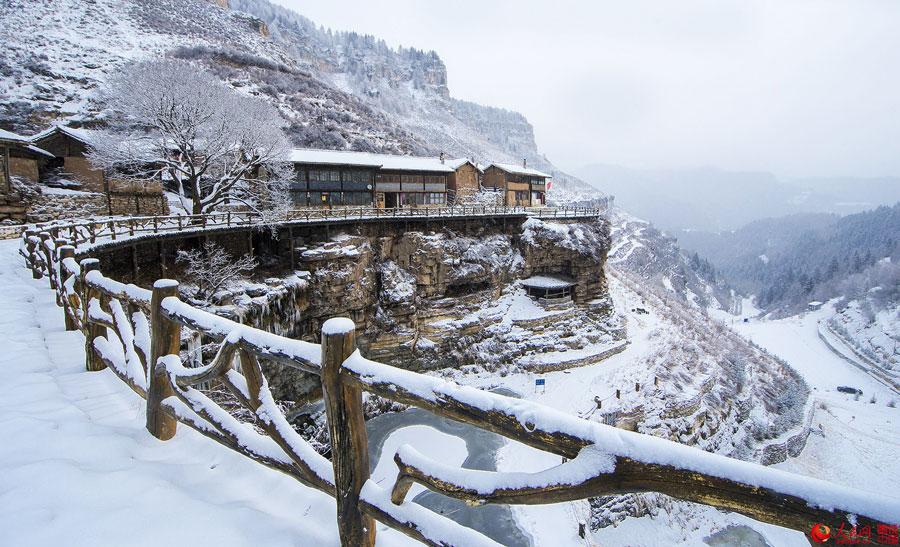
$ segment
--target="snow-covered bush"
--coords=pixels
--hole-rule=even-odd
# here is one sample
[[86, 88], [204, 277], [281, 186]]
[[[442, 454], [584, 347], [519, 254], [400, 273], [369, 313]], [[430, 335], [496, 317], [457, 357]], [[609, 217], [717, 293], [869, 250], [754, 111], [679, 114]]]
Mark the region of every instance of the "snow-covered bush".
[[255, 258], [249, 256], [245, 256], [235, 259], [221, 247], [208, 241], [200, 248], [186, 251], [180, 249], [176, 261], [185, 264], [184, 274], [189, 282], [196, 287], [192, 297], [199, 300], [205, 301], [228, 283], [239, 279], [242, 274], [253, 271], [257, 264]]

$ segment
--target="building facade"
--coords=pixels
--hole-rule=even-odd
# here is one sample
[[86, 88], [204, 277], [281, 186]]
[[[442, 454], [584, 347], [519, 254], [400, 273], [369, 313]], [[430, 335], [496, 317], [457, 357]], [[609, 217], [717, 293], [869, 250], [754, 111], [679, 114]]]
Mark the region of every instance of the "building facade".
[[294, 149], [291, 155], [295, 175], [291, 185], [292, 200], [295, 206], [373, 206], [381, 208], [393, 208], [439, 206], [447, 204], [447, 179], [455, 170], [440, 158], [386, 155], [359, 152], [306, 149]]
[[0, 221], [19, 223], [26, 221], [28, 205], [13, 184], [13, 178], [20, 178], [32, 183], [38, 182], [42, 165], [51, 160], [53, 155], [31, 143], [29, 138], [4, 130], [0, 130]]
[[546, 205], [546, 189], [547, 181], [552, 175], [528, 167], [523, 160], [523, 165], [519, 166], [508, 164], [492, 163], [484, 170], [484, 187], [503, 192], [505, 206], [519, 206], [540, 207]]
[[449, 175], [447, 184], [448, 196], [448, 200], [452, 203], [465, 203], [480, 191], [481, 183], [483, 172], [481, 168], [471, 160], [464, 158], [448, 160], [448, 164], [454, 168], [454, 172]]
[[145, 180], [138, 182], [110, 177], [102, 171], [93, 167], [87, 157], [93, 131], [61, 125], [56, 125], [31, 137], [31, 142], [52, 154], [53, 159], [46, 163], [43, 170], [79, 184], [78, 190], [105, 194], [107, 201], [107, 213], [114, 215], [150, 215], [169, 214], [168, 204], [163, 192], [162, 180]]

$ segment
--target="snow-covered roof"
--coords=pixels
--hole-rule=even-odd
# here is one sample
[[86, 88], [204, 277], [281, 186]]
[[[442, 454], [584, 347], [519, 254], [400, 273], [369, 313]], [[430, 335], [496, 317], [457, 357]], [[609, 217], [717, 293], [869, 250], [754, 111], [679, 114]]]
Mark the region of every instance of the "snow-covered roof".
[[27, 144], [25, 147], [26, 149], [35, 153], [50, 157], [55, 159], [55, 155], [41, 148], [31, 144]]
[[455, 170], [457, 169], [466, 163], [471, 163], [478, 171], [483, 171], [483, 167], [478, 164], [467, 158], [454, 158], [452, 159], [447, 159], [446, 164], [450, 166]]
[[19, 144], [25, 149], [38, 154], [47, 156], [51, 158], [55, 156], [49, 152], [31, 144], [29, 138], [12, 132], [0, 129], [0, 140], [12, 142]]
[[547, 178], [551, 178], [551, 175], [535, 169], [524, 167], [520, 165], [497, 163], [490, 163], [486, 169], [493, 166], [509, 173], [523, 175]]
[[538, 275], [522, 280], [522, 284], [527, 287], [546, 289], [559, 289], [571, 287], [576, 284], [573, 280], [559, 276], [550, 276]]
[[379, 168], [386, 170], [428, 171], [435, 172], [451, 172], [455, 170], [450, 164], [443, 162], [437, 157], [428, 157], [406, 156], [360, 152], [297, 148], [292, 150], [290, 154], [290, 161], [294, 163], [337, 165], [346, 165]]
[[28, 138], [22, 136], [12, 132], [0, 129], [0, 140], [10, 141], [17, 142], [27, 142]]
[[81, 128], [75, 128], [60, 124], [55, 124], [50, 127], [28, 138], [31, 142], [35, 142], [51, 135], [55, 133], [60, 132], [70, 137], [80, 141], [86, 144], [90, 144], [92, 135], [95, 131]]

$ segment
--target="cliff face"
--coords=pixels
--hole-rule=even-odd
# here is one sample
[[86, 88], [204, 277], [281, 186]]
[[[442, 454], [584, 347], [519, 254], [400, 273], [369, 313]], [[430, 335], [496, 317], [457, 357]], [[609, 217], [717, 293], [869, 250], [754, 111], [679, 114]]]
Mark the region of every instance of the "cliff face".
[[[448, 229], [356, 235], [338, 234], [323, 242], [294, 240], [297, 272], [285, 279], [272, 279], [220, 297], [216, 312], [236, 314], [243, 322], [285, 335], [315, 341], [323, 321], [334, 316], [349, 316], [357, 323], [359, 345], [367, 357], [415, 370], [473, 365], [493, 370], [545, 370], [580, 365], [599, 360], [624, 346], [624, 333], [613, 316], [603, 270], [609, 245], [608, 225], [603, 221], [570, 224], [546, 223], [532, 219], [519, 226], [481, 228], [477, 233], [463, 234]], [[528, 297], [518, 280], [537, 274], [558, 274], [570, 277], [576, 284], [572, 302], [545, 307]], [[285, 398], [303, 384], [301, 376], [275, 368], [271, 371]], [[283, 240], [282, 249], [291, 243]]]

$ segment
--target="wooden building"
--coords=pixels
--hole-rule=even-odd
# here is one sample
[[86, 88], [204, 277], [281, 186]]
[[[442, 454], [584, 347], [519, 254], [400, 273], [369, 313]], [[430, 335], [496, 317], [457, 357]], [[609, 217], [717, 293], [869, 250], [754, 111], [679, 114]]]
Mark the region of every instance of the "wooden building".
[[15, 222], [24, 222], [26, 218], [27, 205], [13, 186], [12, 181], [14, 177], [20, 178], [37, 183], [42, 164], [52, 159], [52, 154], [32, 144], [28, 138], [11, 132], [0, 129], [0, 221]]
[[87, 157], [93, 131], [81, 128], [75, 128], [64, 125], [55, 125], [31, 137], [31, 142], [51, 153], [55, 158], [45, 165], [46, 171], [79, 183], [79, 190], [107, 195], [108, 213], [115, 215], [123, 214], [142, 215], [169, 214], [168, 204], [163, 192], [162, 180], [147, 180], [138, 182], [110, 177], [103, 171], [93, 167]]
[[511, 206], [523, 206], [538, 207], [546, 205], [546, 184], [551, 175], [532, 168], [528, 168], [524, 160], [521, 166], [497, 163], [492, 163], [484, 170], [483, 187], [504, 192], [504, 205]]
[[11, 177], [19, 177], [35, 183], [39, 180], [40, 172], [44, 164], [54, 159], [53, 154], [31, 142], [29, 138], [4, 130], [0, 130], [0, 188], [7, 193], [11, 191]]
[[447, 184], [448, 196], [448, 202], [452, 203], [464, 203], [480, 190], [483, 171], [474, 161], [464, 158], [446, 160], [448, 165], [453, 168], [454, 172], [449, 175]]
[[447, 178], [455, 170], [439, 158], [389, 155], [358, 152], [309, 149], [294, 149], [289, 160], [294, 164], [295, 177], [291, 187], [294, 206], [376, 206], [382, 208], [437, 206], [446, 204], [447, 188]]
[[52, 153], [55, 159], [47, 166], [48, 170], [57, 170], [81, 185], [80, 190], [99, 193], [108, 191], [106, 180], [103, 171], [94, 168], [86, 157], [89, 146], [92, 131], [60, 125], [55, 125], [30, 137], [33, 143]]

